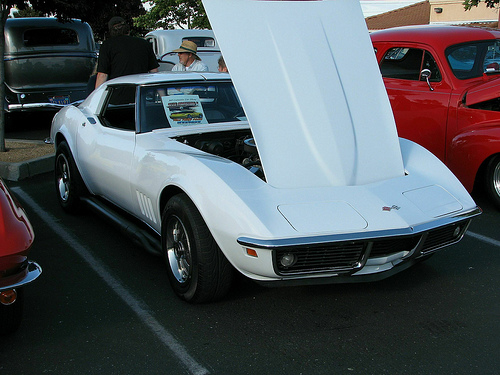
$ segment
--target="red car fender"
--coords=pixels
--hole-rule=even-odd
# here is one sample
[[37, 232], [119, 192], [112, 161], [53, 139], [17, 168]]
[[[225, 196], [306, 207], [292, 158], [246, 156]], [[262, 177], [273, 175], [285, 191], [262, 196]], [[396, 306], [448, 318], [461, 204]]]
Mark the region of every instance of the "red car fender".
[[14, 197], [13, 197], [4, 183], [0, 178], [0, 273], [16, 268], [27, 260], [28, 251], [34, 240], [34, 232], [25, 212]]
[[466, 131], [457, 135], [451, 140], [447, 158], [447, 165], [462, 183], [469, 192], [473, 189], [479, 169], [483, 162], [500, 150], [500, 128], [497, 120], [484, 123], [476, 123]]

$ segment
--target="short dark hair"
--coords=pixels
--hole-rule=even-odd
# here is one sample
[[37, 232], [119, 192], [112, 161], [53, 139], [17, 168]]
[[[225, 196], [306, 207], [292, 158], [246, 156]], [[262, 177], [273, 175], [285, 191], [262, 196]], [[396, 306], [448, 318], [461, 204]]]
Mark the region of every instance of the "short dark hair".
[[130, 31], [130, 27], [122, 17], [115, 16], [117, 17], [110, 18], [112, 19], [108, 22], [109, 33], [112, 38], [112, 36], [127, 35]]

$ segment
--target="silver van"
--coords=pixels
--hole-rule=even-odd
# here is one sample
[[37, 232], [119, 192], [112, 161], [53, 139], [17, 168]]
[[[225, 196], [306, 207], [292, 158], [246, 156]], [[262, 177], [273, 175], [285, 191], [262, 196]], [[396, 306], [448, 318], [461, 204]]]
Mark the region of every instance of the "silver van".
[[5, 83], [6, 87], [5, 108], [8, 112], [50, 109], [57, 109], [68, 104], [83, 100], [86, 96], [86, 88], [88, 80], [94, 69], [97, 59], [96, 47], [91, 27], [86, 23], [79, 20], [72, 20], [62, 23], [55, 18], [45, 17], [34, 17], [32, 18], [13, 18], [7, 19], [5, 27]]
[[221, 55], [219, 47], [212, 30], [184, 29], [178, 29], [176, 30], [158, 30], [152, 31], [146, 34], [145, 39], [151, 43], [155, 54], [160, 65], [159, 71], [168, 71], [172, 70], [173, 66], [179, 62], [177, 54], [171, 52], [178, 48], [184, 40], [188, 40], [197, 44], [197, 54], [208, 67], [211, 72], [218, 72], [218, 60]]

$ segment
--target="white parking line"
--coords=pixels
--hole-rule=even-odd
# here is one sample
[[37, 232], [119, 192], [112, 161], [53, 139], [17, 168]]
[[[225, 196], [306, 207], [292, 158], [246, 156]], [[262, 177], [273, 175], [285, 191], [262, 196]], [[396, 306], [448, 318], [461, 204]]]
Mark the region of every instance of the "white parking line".
[[54, 232], [60, 236], [72, 249], [86, 261], [89, 265], [124, 302], [128, 305], [144, 324], [150, 328], [151, 330], [176, 357], [187, 367], [191, 374], [198, 375], [208, 374], [209, 371], [196, 362], [189, 354], [185, 348], [143, 307], [144, 303], [133, 297], [119, 281], [111, 273], [107, 271], [105, 266], [80, 244], [77, 239], [66, 231], [57, 221], [54, 217], [46, 212], [26, 193], [20, 187], [14, 187], [10, 189], [29, 206], [34, 210], [36, 214], [52, 228]]
[[466, 235], [470, 236], [479, 240], [495, 246], [498, 247], [500, 247], [500, 241], [496, 240], [486, 236], [469, 231], [468, 232], [467, 230]]

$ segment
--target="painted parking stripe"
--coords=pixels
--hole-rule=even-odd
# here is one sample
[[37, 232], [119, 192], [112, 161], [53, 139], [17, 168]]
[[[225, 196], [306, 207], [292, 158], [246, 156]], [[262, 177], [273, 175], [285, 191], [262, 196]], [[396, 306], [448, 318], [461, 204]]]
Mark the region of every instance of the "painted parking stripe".
[[496, 240], [486, 236], [469, 231], [467, 231], [466, 234], [467, 235], [479, 240], [487, 243], [497, 247], [500, 247], [500, 241]]
[[83, 246], [79, 243], [77, 239], [66, 231], [53, 216], [44, 211], [32, 198], [19, 187], [12, 187], [11, 190], [45, 222], [52, 228], [52, 230], [64, 240], [106, 283], [133, 311], [139, 318], [157, 337], [181, 362], [194, 375], [202, 375], [209, 374], [209, 371], [195, 361], [187, 351], [184, 346], [177, 341], [144, 307], [145, 303], [135, 298], [131, 294], [106, 268], [103, 263], [96, 258]]

